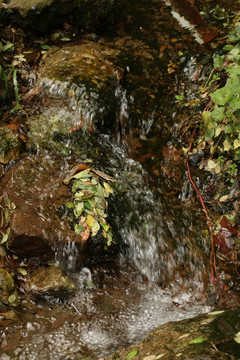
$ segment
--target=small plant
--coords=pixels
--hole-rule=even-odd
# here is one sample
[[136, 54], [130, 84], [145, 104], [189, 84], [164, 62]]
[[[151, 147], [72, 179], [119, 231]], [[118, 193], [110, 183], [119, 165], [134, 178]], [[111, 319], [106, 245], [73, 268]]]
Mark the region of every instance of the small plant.
[[5, 101], [7, 97], [10, 85], [12, 85], [14, 90], [16, 104], [18, 107], [19, 103], [19, 94], [17, 77], [17, 73], [18, 71], [16, 67], [12, 65], [5, 63], [6, 61], [5, 55], [7, 55], [14, 50], [14, 44], [8, 41], [1, 40], [0, 45], [0, 59], [2, 56], [2, 65], [0, 65], [0, 90], [3, 94], [3, 100]]
[[212, 78], [209, 83], [209, 90], [214, 87], [214, 91], [210, 92], [210, 103], [206, 110], [202, 114], [202, 129], [204, 133], [205, 142], [209, 145], [211, 155], [214, 159], [208, 162], [210, 169], [217, 173], [221, 172], [226, 181], [233, 183], [236, 179], [238, 175], [238, 170], [240, 159], [240, 70], [240, 27], [238, 26], [230, 34], [228, 38], [228, 45], [223, 48], [229, 50], [226, 55], [219, 55], [214, 58], [214, 68], [212, 74]]
[[113, 189], [105, 182], [102, 179], [110, 181], [116, 181], [116, 180], [99, 171], [92, 168], [88, 168], [81, 171], [64, 180], [64, 184], [68, 184], [72, 180], [72, 185], [73, 201], [66, 204], [66, 207], [73, 210], [77, 223], [75, 226], [75, 232], [80, 236], [82, 240], [86, 241], [91, 236], [95, 236], [101, 228], [102, 231], [102, 236], [107, 239], [107, 246], [110, 246], [112, 242], [112, 231], [110, 225], [106, 222], [108, 204], [107, 199], [112, 192], [113, 194]]

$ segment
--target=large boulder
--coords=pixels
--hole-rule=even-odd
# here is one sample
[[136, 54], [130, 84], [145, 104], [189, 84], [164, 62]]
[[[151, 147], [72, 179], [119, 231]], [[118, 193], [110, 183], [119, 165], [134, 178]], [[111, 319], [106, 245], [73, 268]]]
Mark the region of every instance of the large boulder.
[[11, 20], [23, 26], [31, 28], [36, 31], [44, 32], [65, 22], [68, 18], [76, 22], [80, 26], [92, 31], [96, 29], [101, 29], [114, 22], [114, 20], [118, 6], [116, 0], [34, 0], [30, 1], [22, 0], [0, 0], [0, 8], [3, 7], [9, 15]]
[[[73, 131], [83, 127], [96, 130], [112, 131], [116, 122], [116, 118], [119, 107], [119, 99], [118, 92], [124, 69], [114, 64], [114, 59], [120, 54], [118, 50], [104, 43], [104, 41], [92, 41], [87, 37], [77, 44], [66, 45], [60, 48], [52, 47], [43, 57], [39, 65], [38, 78], [37, 84], [43, 89], [43, 93], [49, 97], [62, 100], [62, 105], [67, 106], [74, 114], [75, 121], [72, 124]], [[31, 118], [29, 121], [31, 127]]]
[[[61, 161], [51, 159], [50, 157], [36, 157], [29, 156], [21, 161], [10, 169], [3, 178], [1, 186], [11, 202], [12, 206], [10, 225], [11, 231], [8, 240], [8, 244], [10, 249], [25, 257], [39, 257], [46, 260], [53, 259], [58, 249], [63, 248], [69, 244], [79, 243], [80, 239], [74, 231], [68, 216], [64, 216], [64, 205], [71, 197], [67, 186], [63, 184], [64, 172], [64, 167]], [[70, 255], [70, 250], [66, 256]]]

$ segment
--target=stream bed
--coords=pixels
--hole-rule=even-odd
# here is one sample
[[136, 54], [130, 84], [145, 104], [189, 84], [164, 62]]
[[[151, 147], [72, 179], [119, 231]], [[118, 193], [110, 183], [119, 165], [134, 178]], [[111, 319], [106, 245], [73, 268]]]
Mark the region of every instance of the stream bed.
[[[205, 232], [206, 224], [201, 210], [191, 200], [193, 193], [189, 185], [179, 143], [185, 121], [170, 94], [175, 89], [185, 92], [189, 100], [194, 100], [196, 72], [200, 81], [206, 69], [200, 64], [203, 57], [215, 51], [201, 34], [214, 32], [202, 20], [199, 31], [189, 13], [184, 14], [167, 1], [154, 0], [126, 3], [124, 10], [127, 15], [115, 28], [113, 32], [97, 39], [93, 34], [84, 36], [72, 44], [53, 48], [45, 55], [38, 72], [31, 72], [30, 80], [43, 89], [39, 97], [40, 101], [30, 112], [28, 122], [29, 130], [26, 156], [13, 169], [11, 189], [17, 187], [15, 198], [20, 200], [24, 191], [17, 185], [25, 182], [30, 205], [41, 214], [41, 227], [50, 222], [39, 204], [30, 203], [33, 193], [43, 200], [47, 197], [39, 184], [47, 175], [54, 185], [55, 178], [63, 179], [74, 164], [91, 161], [95, 168], [117, 179], [116, 190], [109, 200], [109, 218], [120, 249], [116, 252], [97, 251], [92, 245], [83, 259], [74, 241], [64, 243], [62, 230], [55, 231], [55, 222], [50, 225], [55, 234], [52, 262], [62, 267], [78, 289], [72, 294], [25, 296], [15, 320], [1, 329], [2, 351], [1, 360], [13, 359], [26, 360], [56, 360], [99, 359], [112, 353], [116, 350], [142, 340], [154, 329], [168, 321], [178, 321], [210, 311], [212, 307], [208, 297], [209, 257], [209, 240]], [[32, 188], [27, 182], [35, 173]], [[51, 186], [46, 185], [46, 194], [49, 190], [51, 199]], [[84, 57], [78, 58], [79, 49], [84, 53]], [[53, 65], [49, 70], [48, 57]]]

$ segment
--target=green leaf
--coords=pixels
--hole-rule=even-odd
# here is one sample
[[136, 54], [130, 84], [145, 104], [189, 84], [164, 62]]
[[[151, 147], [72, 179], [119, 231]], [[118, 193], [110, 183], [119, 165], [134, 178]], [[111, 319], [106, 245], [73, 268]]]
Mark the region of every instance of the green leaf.
[[240, 109], [240, 97], [237, 95], [232, 96], [229, 100], [229, 103], [230, 107], [234, 110], [236, 110]]
[[17, 267], [18, 272], [25, 276], [26, 274], [27, 276], [27, 270], [23, 268], [19, 267], [18, 269]]
[[240, 159], [240, 150], [237, 150], [234, 155], [234, 159], [235, 161], [239, 161]]
[[234, 47], [229, 53], [232, 55], [238, 55], [240, 51], [238, 47]]
[[235, 150], [236, 149], [240, 147], [240, 141], [237, 139], [235, 139], [233, 145]]
[[7, 44], [3, 46], [2, 51], [6, 51], [12, 48], [13, 46], [14, 48], [14, 44], [9, 42]]
[[96, 221], [95, 220], [94, 224], [91, 229], [92, 233], [92, 236], [95, 236], [98, 232], [100, 228], [100, 226], [98, 222]]
[[228, 51], [230, 51], [233, 47], [233, 45], [229, 44], [227, 46], [226, 44], [223, 48], [223, 50]]
[[131, 352], [127, 354], [126, 359], [127, 360], [133, 359], [138, 353], [138, 351], [136, 350], [135, 350], [131, 351]]
[[76, 199], [84, 197], [85, 193], [82, 191], [78, 191], [80, 192], [76, 192], [74, 195], [74, 199], [75, 197]]
[[87, 201], [84, 201], [84, 207], [90, 210], [93, 210], [93, 208], [91, 204]]
[[208, 166], [210, 169], [214, 169], [217, 165], [217, 163], [212, 160], [208, 160]]
[[100, 222], [101, 225], [106, 232], [109, 230], [109, 225], [106, 224], [102, 222]]
[[205, 134], [205, 140], [208, 141], [213, 138], [214, 134], [214, 130], [215, 132], [214, 128], [210, 128], [212, 129], [207, 130]]
[[16, 295], [14, 294], [10, 295], [8, 298], [8, 302], [10, 303], [14, 303], [16, 300]]
[[217, 55], [214, 59], [214, 68], [222, 68], [224, 60], [224, 56], [221, 56]]
[[10, 227], [8, 227], [7, 231], [3, 236], [2, 241], [1, 239], [1, 244], [3, 244], [7, 242], [10, 232]]
[[225, 134], [231, 134], [233, 132], [232, 128], [233, 127], [229, 124], [225, 126], [224, 131]]
[[211, 112], [209, 111], [204, 111], [202, 114], [202, 118], [206, 125], [210, 120], [211, 122]]
[[75, 207], [74, 203], [68, 202], [70, 203], [66, 203], [65, 206], [70, 209]]
[[45, 50], [49, 50], [50, 48], [50, 46], [48, 45], [43, 45], [42, 44], [41, 49]]
[[91, 176], [91, 174], [89, 174], [90, 169], [88, 169], [90, 168], [86, 169], [77, 173], [78, 174], [76, 174], [71, 177], [77, 179], [84, 178], [90, 178]]
[[189, 342], [188, 345], [192, 344], [196, 344], [201, 343], [207, 340], [207, 339], [202, 337], [198, 337], [194, 339]]
[[217, 107], [212, 111], [211, 116], [212, 120], [221, 122], [223, 119], [225, 115], [225, 108], [223, 107]]
[[216, 129], [215, 127], [215, 132], [214, 137], [218, 137], [223, 130], [224, 129], [220, 126], [219, 125]]
[[104, 187], [108, 193], [113, 193], [113, 189], [105, 182], [103, 183]]
[[79, 202], [75, 207], [74, 211], [74, 215], [76, 216], [77, 219], [82, 213], [84, 208], [84, 206], [83, 202]]
[[240, 75], [240, 66], [230, 66], [230, 65], [226, 67], [226, 71], [228, 72], [231, 77], [236, 77]]
[[231, 143], [227, 140], [226, 139], [223, 143], [224, 149], [224, 151], [229, 151], [231, 148]]
[[66, 37], [64, 37], [59, 40], [66, 42], [71, 41], [71, 39]]
[[222, 311], [214, 311], [207, 314], [210, 315], [214, 315], [212, 316], [218, 315], [226, 311], [224, 310], [220, 310]]
[[75, 229], [74, 229], [76, 234], [78, 234], [79, 236], [80, 233], [85, 231], [85, 230], [84, 226], [77, 224], [75, 225]]

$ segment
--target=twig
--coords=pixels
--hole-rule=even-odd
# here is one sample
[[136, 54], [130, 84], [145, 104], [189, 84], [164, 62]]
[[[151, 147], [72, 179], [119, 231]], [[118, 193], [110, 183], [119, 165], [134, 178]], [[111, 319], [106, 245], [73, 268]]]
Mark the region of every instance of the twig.
[[214, 284], [214, 277], [217, 273], [216, 266], [216, 258], [215, 254], [214, 241], [212, 223], [207, 211], [206, 207], [204, 203], [203, 198], [200, 193], [197, 187], [192, 178], [190, 169], [189, 158], [189, 154], [191, 150], [193, 142], [192, 141], [195, 135], [197, 128], [195, 128], [191, 137], [191, 141], [188, 150], [186, 159], [188, 172], [189, 180], [197, 194], [200, 202], [204, 211], [207, 222], [208, 227], [209, 229], [211, 241], [211, 253], [210, 257], [211, 273], [211, 279]]

